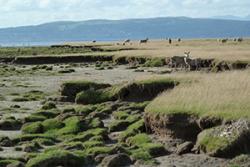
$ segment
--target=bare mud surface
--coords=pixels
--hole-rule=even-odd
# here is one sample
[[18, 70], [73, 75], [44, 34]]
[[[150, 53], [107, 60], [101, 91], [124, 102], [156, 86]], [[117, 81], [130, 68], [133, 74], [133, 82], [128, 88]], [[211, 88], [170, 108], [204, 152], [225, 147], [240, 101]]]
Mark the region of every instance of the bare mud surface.
[[[92, 65], [89, 67], [81, 66], [71, 67], [76, 72], [64, 74], [55, 73], [41, 74], [27, 74], [21, 75], [0, 76], [0, 95], [4, 97], [4, 99], [0, 100], [0, 116], [1, 120], [10, 117], [14, 117], [16, 120], [23, 119], [40, 109], [42, 105], [42, 100], [21, 101], [21, 102], [13, 100], [23, 94], [32, 90], [44, 92], [46, 98], [54, 98], [60, 96], [59, 90], [62, 83], [66, 81], [77, 80], [85, 80], [103, 83], [116, 84], [127, 82], [131, 82], [136, 79], [148, 77], [155, 75], [170, 76], [169, 72], [163, 72], [169, 69], [163, 68], [141, 68], [140, 70], [128, 69], [126, 65], [116, 66], [112, 69], [98, 70]], [[228, 161], [224, 159], [212, 158], [202, 154], [189, 154], [179, 155], [175, 154], [177, 144], [179, 144], [183, 141], [163, 141], [151, 136], [153, 141], [164, 143], [165, 148], [172, 154], [159, 157], [155, 159], [160, 167], [198, 167], [202, 166], [207, 167], [211, 166], [216, 167], [224, 166]], [[4, 158], [8, 157], [15, 158], [23, 158], [26, 153], [22, 151], [16, 151], [14, 147], [2, 147], [2, 151], [0, 151], [0, 157]], [[22, 134], [21, 129], [17, 130], [0, 130], [0, 136], [5, 136], [10, 138], [14, 138]], [[106, 146], [113, 146], [117, 141], [121, 131], [116, 131], [108, 134], [110, 141], [106, 143]], [[114, 120], [113, 116], [110, 116], [101, 120], [105, 128], [108, 128]], [[59, 103], [58, 101], [57, 106], [60, 109], [74, 104], [71, 103]], [[60, 65], [53, 66], [53, 71], [60, 70]], [[135, 164], [131, 166], [151, 166], [149, 165]], [[25, 66], [29, 69], [34, 66]]]
[[213, 158], [206, 155], [198, 154], [200, 155], [194, 154], [185, 154], [180, 156], [178, 155], [172, 154], [168, 156], [163, 156], [155, 159], [161, 164], [157, 165], [160, 167], [222, 167], [226, 165], [227, 163], [227, 161], [225, 159]]

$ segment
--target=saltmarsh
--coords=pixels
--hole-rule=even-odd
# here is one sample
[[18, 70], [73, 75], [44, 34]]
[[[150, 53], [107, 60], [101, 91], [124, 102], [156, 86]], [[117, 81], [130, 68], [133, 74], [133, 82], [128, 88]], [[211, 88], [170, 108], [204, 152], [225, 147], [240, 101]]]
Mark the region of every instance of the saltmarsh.
[[182, 84], [177, 87], [173, 90], [164, 93], [158, 97], [151, 103], [146, 107], [146, 112], [150, 114], [186, 114], [195, 115], [199, 117], [208, 116], [215, 117], [227, 120], [236, 120], [241, 118], [250, 119], [250, 76], [249, 78], [250, 71], [249, 70], [245, 71], [236, 71], [224, 73], [210, 74], [192, 74], [195, 82], [188, 84]]

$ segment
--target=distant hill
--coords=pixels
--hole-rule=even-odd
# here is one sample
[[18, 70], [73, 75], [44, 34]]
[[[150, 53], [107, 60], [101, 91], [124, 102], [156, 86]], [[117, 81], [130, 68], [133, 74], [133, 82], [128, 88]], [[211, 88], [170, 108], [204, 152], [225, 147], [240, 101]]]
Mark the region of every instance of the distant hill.
[[243, 17], [231, 15], [225, 15], [223, 16], [215, 16], [212, 18], [216, 19], [220, 19], [233, 20], [248, 21], [250, 21], [250, 15]]
[[132, 39], [142, 39], [147, 37], [157, 39], [169, 37], [174, 38], [208, 38], [231, 37], [250, 37], [250, 21], [241, 21], [224, 19], [198, 19], [183, 17], [167, 17], [165, 18], [133, 19], [121, 20], [94, 20], [74, 22], [70, 21], [48, 23], [35, 26], [28, 26], [12, 28], [6, 28], [0, 29], [0, 44], [7, 43], [34, 43], [38, 42], [43, 43], [70, 41], [89, 41], [93, 40], [102, 41]]

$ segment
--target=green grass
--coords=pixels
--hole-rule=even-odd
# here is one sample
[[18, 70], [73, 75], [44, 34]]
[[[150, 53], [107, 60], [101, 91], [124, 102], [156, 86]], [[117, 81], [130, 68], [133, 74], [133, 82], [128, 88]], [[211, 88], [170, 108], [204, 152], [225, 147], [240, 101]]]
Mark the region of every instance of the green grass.
[[[77, 116], [73, 116], [68, 118], [62, 122], [61, 122], [56, 119], [47, 119], [42, 122], [36, 122], [25, 124], [22, 128], [22, 132], [25, 134], [36, 134], [45, 133], [50, 135], [58, 136], [65, 135], [76, 134], [82, 131], [85, 125], [82, 122]], [[94, 122], [93, 124], [95, 125]]]
[[45, 55], [55, 55], [68, 54], [79, 53], [83, 53], [90, 52], [90, 50], [85, 48], [60, 48], [42, 47], [24, 47], [20, 48], [14, 47], [1, 47], [0, 50], [0, 57], [11, 57], [24, 56], [28, 56]]
[[97, 147], [93, 147], [89, 149], [85, 152], [87, 152], [87, 154], [97, 156], [95, 155], [106, 154], [111, 154], [113, 152], [113, 148], [111, 147], [104, 146], [101, 146]]
[[[15, 67], [12, 66], [14, 65], [1, 66], [0, 64], [0, 75], [1, 77], [16, 76], [22, 76], [20, 77], [27, 76], [37, 75], [50, 76], [55, 74], [55, 72], [54, 71], [50, 71], [42, 69], [23, 68], [19, 66]], [[26, 84], [16, 83], [12, 86], [21, 87], [32, 87], [32, 85]]]
[[[139, 100], [143, 97], [140, 97], [142, 93], [146, 93], [149, 95], [145, 95], [147, 98], [151, 96], [155, 96], [162, 91], [166, 89], [173, 88], [176, 84], [177, 86], [178, 82], [172, 79], [168, 78], [148, 78], [150, 79], [141, 80], [130, 83], [114, 85], [105, 89], [98, 89], [100, 90], [92, 89], [88, 89], [77, 94], [75, 99], [76, 103], [81, 104], [95, 104], [109, 101], [113, 101], [119, 99], [123, 100], [129, 96], [136, 98]], [[133, 92], [136, 91], [135, 93]]]
[[44, 132], [47, 132], [51, 130], [60, 129], [64, 127], [65, 125], [64, 123], [56, 119], [48, 119], [44, 121], [43, 120], [42, 124]]
[[102, 141], [96, 141], [92, 139], [88, 141], [87, 141], [83, 143], [82, 142], [84, 149], [88, 150], [86, 149], [89, 149], [95, 147], [100, 147], [104, 146], [104, 142]]
[[85, 91], [78, 93], [75, 100], [77, 104], [95, 104], [104, 102], [108, 101], [112, 101], [114, 99], [114, 95], [110, 91], [106, 90], [88, 90], [86, 91]]
[[135, 135], [135, 136], [128, 138], [126, 142], [130, 145], [134, 145], [139, 146], [143, 144], [151, 142], [151, 140], [149, 136], [147, 134], [143, 133], [141, 134]]
[[114, 112], [113, 115], [115, 119], [122, 120], [126, 119], [129, 115], [127, 112], [123, 111], [116, 111], [118, 112]]
[[91, 129], [99, 128], [103, 126], [103, 124], [100, 118], [95, 118], [91, 119], [91, 120], [88, 124], [88, 128]]
[[165, 62], [165, 59], [161, 58], [151, 58], [153, 59], [149, 59], [145, 62], [144, 66], [149, 67], [160, 67], [164, 66]]
[[28, 92], [26, 92], [22, 95], [20, 96], [22, 97], [14, 97], [12, 100], [12, 101], [17, 102], [33, 101], [37, 101], [45, 99], [46, 95], [44, 92], [36, 90], [32, 90]]
[[72, 141], [78, 141], [85, 142], [94, 137], [98, 137], [98, 139], [102, 139], [106, 137], [107, 133], [107, 130], [102, 128], [98, 128], [94, 129], [90, 129], [86, 131], [82, 132], [78, 134], [69, 140]]
[[65, 127], [61, 128], [63, 129], [60, 129], [57, 131], [56, 132], [57, 135], [61, 135], [74, 134], [81, 132], [83, 128], [83, 124], [82, 123], [77, 116], [72, 117], [68, 118], [64, 121], [63, 122], [65, 125]]
[[24, 134], [22, 135], [17, 137], [13, 139], [13, 142], [16, 143], [23, 142], [27, 142], [31, 141], [35, 139], [46, 139], [51, 140], [55, 142], [59, 141], [57, 139], [56, 140], [54, 136], [46, 134]]
[[43, 111], [44, 110], [48, 110], [57, 108], [55, 103], [53, 102], [49, 102], [51, 101], [47, 102], [42, 106]]
[[129, 116], [125, 118], [127, 119], [119, 120], [115, 120], [109, 124], [109, 128], [108, 126], [110, 132], [120, 131], [126, 129], [126, 127], [127, 127], [132, 124], [141, 119], [141, 115], [129, 115]]
[[21, 128], [22, 132], [22, 133], [27, 134], [34, 134], [43, 133], [43, 127], [41, 122], [33, 122], [35, 123], [31, 123], [23, 125], [22, 130]]
[[17, 164], [21, 161], [9, 159], [4, 159], [6, 160], [0, 160], [0, 167], [3, 167], [11, 165], [12, 166], [13, 165], [14, 167], [16, 163]]
[[51, 139], [45, 138], [38, 138], [31, 141], [34, 142], [35, 142], [39, 144], [39, 145], [46, 146], [51, 146], [55, 144], [55, 141]]
[[96, 110], [97, 108], [97, 106], [95, 105], [79, 105], [75, 107], [76, 113], [78, 113], [84, 116], [86, 116], [90, 113]]
[[144, 120], [143, 119], [136, 122], [131, 125], [123, 132], [121, 134], [119, 137], [120, 142], [121, 141], [124, 141], [129, 137], [133, 136], [139, 133], [143, 133], [145, 129]]
[[4, 96], [0, 94], [0, 101], [4, 101], [5, 99], [5, 97]]
[[62, 84], [61, 87], [61, 94], [64, 96], [75, 97], [77, 93], [91, 89], [97, 90], [98, 89], [105, 88], [111, 85], [107, 84], [104, 84], [92, 82], [84, 80], [77, 80], [75, 81], [68, 81]]
[[29, 167], [37, 167], [44, 166], [42, 167], [58, 166], [62, 165], [73, 166], [84, 166], [86, 160], [85, 157], [77, 155], [68, 151], [60, 150], [52, 150], [54, 151], [50, 151], [39, 154], [37, 157], [33, 158], [27, 162], [26, 166]]
[[215, 154], [215, 155], [220, 152], [223, 152], [223, 150], [227, 149], [228, 146], [234, 142], [237, 137], [237, 134], [234, 130], [233, 134], [235, 134], [230, 136], [231, 137], [225, 137], [217, 135], [223, 130], [223, 128], [217, 127], [209, 129], [203, 131], [198, 135], [197, 144], [204, 152], [209, 153]]

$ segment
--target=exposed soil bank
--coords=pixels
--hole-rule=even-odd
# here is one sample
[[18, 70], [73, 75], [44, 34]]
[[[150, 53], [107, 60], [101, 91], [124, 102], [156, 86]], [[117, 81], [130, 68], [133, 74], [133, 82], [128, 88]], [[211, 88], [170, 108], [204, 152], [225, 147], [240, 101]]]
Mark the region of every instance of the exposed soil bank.
[[13, 63], [18, 64], [48, 64], [65, 63], [81, 63], [88, 62], [105, 61], [112, 61], [112, 56], [95, 56], [87, 55], [85, 56], [61, 56], [53, 57], [49, 56], [39, 57], [17, 57], [13, 62]]
[[165, 137], [169, 137], [178, 138], [185, 140], [191, 141], [195, 141], [197, 136], [201, 131], [201, 129], [198, 124], [197, 122], [198, 118], [194, 116], [192, 116], [185, 114], [177, 114], [163, 115], [157, 114], [145, 113], [144, 118], [146, 126], [148, 131], [155, 133], [158, 135]]
[[118, 95], [118, 99], [126, 101], [134, 101], [139, 102], [152, 100], [154, 98], [160, 93], [164, 91], [169, 89], [173, 89], [179, 83], [175, 82], [171, 82], [171, 81], [169, 82], [153, 82], [150, 84], [143, 84], [133, 83], [126, 85], [119, 91]]
[[116, 100], [136, 102], [140, 102], [152, 100], [154, 98], [160, 93], [164, 91], [169, 89], [173, 89], [179, 83], [173, 80], [165, 79], [151, 79], [153, 80], [138, 81], [130, 83], [125, 84], [113, 85], [96, 83], [85, 81], [72, 81], [68, 83], [64, 83], [61, 87], [61, 95], [66, 98], [60, 99], [63, 101], [68, 101], [73, 102], [74, 100], [79, 104], [92, 104], [109, 101], [116, 101]]
[[4, 58], [0, 58], [0, 63], [10, 63], [14, 61], [15, 59], [15, 57], [6, 57]]

